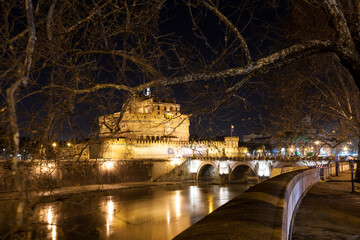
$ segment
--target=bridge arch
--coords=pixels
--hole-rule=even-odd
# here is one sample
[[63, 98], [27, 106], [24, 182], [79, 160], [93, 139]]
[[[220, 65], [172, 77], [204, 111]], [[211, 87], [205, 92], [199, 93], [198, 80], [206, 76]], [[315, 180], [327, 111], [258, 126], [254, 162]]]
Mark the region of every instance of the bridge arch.
[[219, 179], [219, 175], [217, 167], [215, 163], [214, 162], [206, 161], [208, 162], [203, 162], [199, 167], [197, 173], [196, 180], [201, 181], [206, 181], [217, 180]]
[[258, 177], [256, 173], [252, 167], [246, 163], [241, 163], [234, 165], [231, 169], [231, 170], [229, 174], [229, 180], [228, 178], [229, 183], [258, 183], [259, 181]]

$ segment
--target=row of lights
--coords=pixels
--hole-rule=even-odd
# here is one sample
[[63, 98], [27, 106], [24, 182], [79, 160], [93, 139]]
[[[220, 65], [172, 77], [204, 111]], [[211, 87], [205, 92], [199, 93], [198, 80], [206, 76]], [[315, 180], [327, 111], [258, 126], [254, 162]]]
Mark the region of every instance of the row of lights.
[[[53, 142], [52, 145], [54, 148], [57, 147], [57, 143], [55, 142]], [[70, 147], [71, 145], [70, 141], [69, 143], [68, 141], [67, 146]]]

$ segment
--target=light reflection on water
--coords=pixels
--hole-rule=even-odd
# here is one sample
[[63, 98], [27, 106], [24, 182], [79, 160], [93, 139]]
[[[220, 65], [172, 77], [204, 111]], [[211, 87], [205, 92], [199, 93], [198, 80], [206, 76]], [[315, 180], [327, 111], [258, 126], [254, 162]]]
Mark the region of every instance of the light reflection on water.
[[[39, 222], [46, 223], [45, 234], [34, 233], [34, 239], [127, 239], [171, 239], [184, 230], [221, 205], [225, 203], [248, 188], [246, 185], [236, 185], [222, 186], [212, 185], [200, 186], [178, 185], [162, 186], [122, 190], [105, 193], [89, 194], [74, 196], [64, 202], [56, 202], [43, 204], [39, 204], [36, 210]], [[5, 219], [0, 216], [0, 234], [2, 224]]]
[[209, 209], [208, 213], [211, 213], [213, 210], [213, 195], [208, 195], [208, 201]]
[[112, 224], [114, 212], [114, 204], [110, 196], [110, 200], [108, 201], [106, 207], [107, 205], [107, 226], [106, 224], [107, 228], [107, 236], [111, 235], [110, 234], [110, 224]]
[[40, 223], [46, 223], [47, 229], [47, 238], [53, 240], [57, 239], [57, 225], [56, 220], [58, 217], [56, 213], [56, 209], [59, 208], [57, 204], [50, 203], [48, 204], [42, 205], [38, 208], [37, 215], [36, 215], [39, 220]]

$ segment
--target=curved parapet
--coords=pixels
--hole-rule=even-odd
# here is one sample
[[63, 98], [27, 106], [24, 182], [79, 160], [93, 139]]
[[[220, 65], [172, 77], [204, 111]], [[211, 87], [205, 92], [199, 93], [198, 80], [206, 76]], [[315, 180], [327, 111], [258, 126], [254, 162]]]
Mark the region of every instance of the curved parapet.
[[228, 239], [288, 239], [293, 215], [296, 210], [296, 206], [300, 203], [302, 197], [312, 185], [319, 181], [319, 173], [318, 169], [307, 169], [287, 173], [265, 181], [256, 185], [219, 208], [174, 238], [175, 240], [196, 239], [209, 239], [213, 240]]

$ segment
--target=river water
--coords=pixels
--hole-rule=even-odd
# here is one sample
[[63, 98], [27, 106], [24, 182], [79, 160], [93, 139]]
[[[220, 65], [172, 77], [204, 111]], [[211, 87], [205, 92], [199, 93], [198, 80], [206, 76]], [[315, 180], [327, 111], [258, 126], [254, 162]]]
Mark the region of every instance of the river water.
[[[214, 185], [197, 185], [176, 184], [172, 185], [153, 186], [104, 192], [92, 193], [73, 196], [61, 201], [38, 204], [34, 210], [33, 223], [27, 236], [31, 235], [31, 239], [103, 239], [148, 240], [152, 239], [156, 240], [171, 239], [184, 230], [217, 208], [244, 191], [249, 187], [244, 184], [237, 184], [224, 186]], [[1, 211], [0, 218], [0, 236], [6, 234], [11, 229], [14, 222], [14, 218], [16, 203], [0, 202]]]

